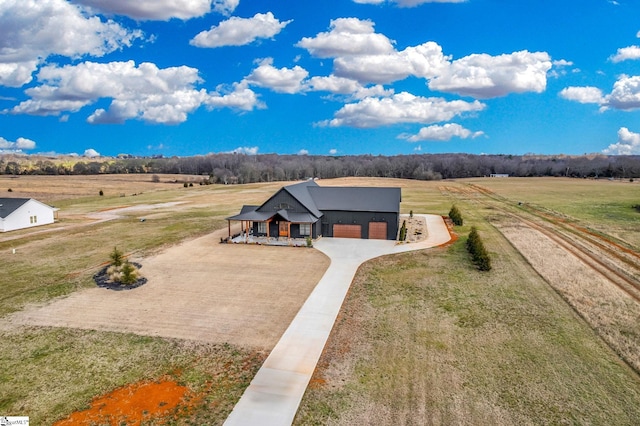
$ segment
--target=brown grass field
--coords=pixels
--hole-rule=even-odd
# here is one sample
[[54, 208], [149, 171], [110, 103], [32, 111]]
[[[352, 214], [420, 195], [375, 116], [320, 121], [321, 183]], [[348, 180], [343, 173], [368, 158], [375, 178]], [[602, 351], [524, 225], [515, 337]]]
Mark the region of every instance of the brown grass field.
[[[477, 179], [427, 182], [386, 179], [353, 178], [318, 182], [322, 185], [402, 186], [402, 212], [446, 214], [454, 202], [465, 217], [465, 225], [454, 230], [461, 239], [446, 247], [376, 259], [365, 264], [358, 273], [294, 424], [636, 424], [640, 414], [640, 379], [633, 356], [640, 353], [639, 306], [604, 277], [519, 220], [541, 211], [611, 238], [620, 246], [638, 253], [640, 244], [639, 214], [630, 207], [638, 202], [638, 183], [563, 179]], [[1, 234], [0, 323], [0, 415], [28, 415], [35, 424], [51, 424], [89, 406], [92, 399], [132, 384], [173, 382], [188, 389], [186, 399], [170, 412], [145, 420], [146, 424], [221, 424], [316, 279], [326, 265], [326, 259], [307, 250], [217, 245], [212, 231], [227, 228], [224, 218], [237, 212], [242, 204], [260, 204], [283, 183], [224, 186], [199, 186], [199, 177], [161, 176], [158, 184], [148, 175], [78, 177], [0, 176], [0, 193], [7, 196], [33, 196], [61, 208], [59, 222], [52, 226]], [[99, 302], [86, 296], [97, 293], [91, 278], [115, 245], [148, 267], [150, 282], [141, 288], [144, 298], [122, 301], [123, 309], [114, 309], [110, 325], [84, 327], [67, 319], [75, 307]], [[470, 227], [477, 226], [492, 257], [493, 270], [482, 274], [471, 265], [463, 245]], [[264, 268], [264, 281], [292, 296], [281, 303], [268, 298], [268, 288], [241, 287], [253, 278], [242, 278], [215, 265], [227, 265], [229, 270]], [[169, 319], [162, 318], [160, 304], [185, 298], [171, 286], [184, 286], [210, 276], [211, 285], [192, 289], [183, 319], [178, 308]], [[280, 257], [310, 256], [298, 261], [314, 271], [303, 285], [298, 277], [266, 271]], [[242, 338], [207, 331], [251, 321], [261, 322], [268, 317], [271, 321], [260, 341], [253, 325]], [[148, 318], [126, 306], [135, 300], [141, 311], [157, 312]], [[182, 322], [188, 326], [173, 333], [161, 333]], [[161, 300], [152, 298], [154, 285], [163, 289]], [[199, 302], [203, 316], [191, 316]], [[124, 207], [135, 207], [115, 215], [108, 213]], [[183, 188], [183, 180], [195, 182], [193, 187]], [[185, 335], [189, 328], [204, 334]]]

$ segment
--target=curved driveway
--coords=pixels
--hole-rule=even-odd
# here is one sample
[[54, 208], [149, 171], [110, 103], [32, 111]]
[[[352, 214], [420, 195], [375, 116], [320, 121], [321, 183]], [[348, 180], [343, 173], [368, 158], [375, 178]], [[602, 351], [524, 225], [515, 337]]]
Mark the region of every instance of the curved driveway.
[[451, 237], [441, 216], [431, 215], [419, 215], [426, 218], [428, 236], [424, 241], [408, 244], [397, 244], [393, 241], [332, 238], [321, 239], [314, 244], [315, 248], [326, 254], [331, 260], [331, 264], [288, 328], [277, 343], [226, 421], [224, 425], [258, 425], [262, 426], [291, 425], [307, 386], [314, 371], [349, 288], [358, 268], [363, 262], [384, 255], [428, 248], [438, 246], [450, 241]]

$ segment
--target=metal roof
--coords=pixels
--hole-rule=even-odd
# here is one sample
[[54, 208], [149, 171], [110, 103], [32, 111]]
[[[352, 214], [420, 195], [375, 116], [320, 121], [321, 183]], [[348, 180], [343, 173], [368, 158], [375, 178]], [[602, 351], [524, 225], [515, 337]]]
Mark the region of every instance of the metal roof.
[[0, 218], [4, 219], [31, 199], [27, 198], [0, 198]]
[[315, 223], [324, 215], [323, 211], [387, 212], [398, 213], [401, 200], [401, 189], [396, 187], [322, 187], [312, 180], [302, 182], [284, 187], [279, 191], [286, 191], [309, 211], [308, 213], [280, 210], [276, 212], [260, 212], [259, 209], [263, 206], [244, 206], [239, 214], [226, 219], [230, 220], [266, 221], [278, 214], [287, 221], [301, 223]]
[[277, 215], [281, 216], [284, 220], [295, 223], [314, 223], [318, 221], [318, 218], [309, 213], [304, 213], [292, 212], [284, 209], [273, 212], [261, 212], [256, 210], [258, 206], [243, 206], [241, 213], [227, 218], [227, 220], [246, 221], [264, 222], [272, 218]]
[[285, 186], [283, 189], [287, 191], [316, 217], [322, 216], [323, 214], [318, 207], [310, 192], [310, 189], [315, 188], [319, 188], [316, 182], [312, 180], [308, 180], [303, 182], [296, 184]]
[[310, 187], [309, 191], [318, 209], [322, 211], [332, 210], [335, 211], [354, 211], [377, 212], [399, 212], [399, 206], [401, 199], [401, 188], [357, 187]]

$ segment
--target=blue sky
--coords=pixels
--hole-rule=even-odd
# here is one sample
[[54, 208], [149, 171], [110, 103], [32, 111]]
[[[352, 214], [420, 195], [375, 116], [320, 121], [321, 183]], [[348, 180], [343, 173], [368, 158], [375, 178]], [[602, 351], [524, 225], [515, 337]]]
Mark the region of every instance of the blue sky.
[[227, 152], [327, 155], [467, 152], [479, 154], [640, 154], [640, 3], [634, 0], [448, 0], [290, 0], [0, 0], [0, 152], [112, 155], [119, 154], [181, 156]]

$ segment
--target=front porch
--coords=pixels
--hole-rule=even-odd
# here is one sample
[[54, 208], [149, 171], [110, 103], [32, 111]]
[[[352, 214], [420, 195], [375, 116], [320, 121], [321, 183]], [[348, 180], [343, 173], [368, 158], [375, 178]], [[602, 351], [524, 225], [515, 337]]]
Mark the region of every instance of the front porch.
[[303, 247], [307, 247], [307, 240], [302, 238], [273, 237], [248, 235], [244, 232], [239, 235], [229, 238], [228, 241], [235, 244], [255, 244], [259, 245], [282, 246]]

